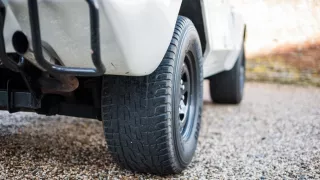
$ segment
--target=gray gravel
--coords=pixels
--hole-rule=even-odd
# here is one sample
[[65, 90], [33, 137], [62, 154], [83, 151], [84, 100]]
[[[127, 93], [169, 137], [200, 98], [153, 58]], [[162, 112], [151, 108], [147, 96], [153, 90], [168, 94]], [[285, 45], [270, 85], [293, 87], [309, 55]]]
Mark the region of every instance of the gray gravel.
[[[197, 179], [320, 179], [320, 89], [309, 87], [301, 87], [251, 83], [246, 86], [246, 96], [241, 106], [222, 105], [213, 105], [207, 101], [208, 93], [206, 92], [203, 118], [203, 124], [198, 149], [194, 159], [190, 167], [180, 175], [171, 176], [166, 178]], [[80, 178], [108, 178], [125, 179], [160, 178], [156, 176], [141, 174], [136, 174], [120, 169], [112, 160], [105, 148], [105, 144], [101, 122], [93, 120], [71, 118], [59, 116], [53, 117], [46, 117], [28, 113], [21, 113], [10, 115], [1, 111], [0, 116], [0, 179], [23, 178]]]

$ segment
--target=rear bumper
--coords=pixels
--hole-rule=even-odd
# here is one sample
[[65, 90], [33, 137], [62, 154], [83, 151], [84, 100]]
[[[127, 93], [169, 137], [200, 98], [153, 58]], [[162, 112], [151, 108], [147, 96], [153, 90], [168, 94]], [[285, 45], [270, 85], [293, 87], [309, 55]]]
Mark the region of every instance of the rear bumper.
[[[100, 21], [100, 36], [101, 58], [102, 63], [107, 69], [105, 74], [124, 75], [140, 76], [152, 73], [160, 63], [165, 53], [170, 42], [178, 13], [181, 4], [181, 0], [170, 1], [150, 0], [134, 1], [134, 2], [122, 0], [98, 0], [94, 1], [99, 9]], [[90, 45], [90, 30], [89, 9], [85, 1], [73, 0], [56, 1], [52, 0], [38, 1], [39, 10], [39, 16], [42, 41], [45, 41], [53, 47], [65, 66], [81, 68], [95, 68], [92, 62], [91, 56], [93, 51]], [[31, 31], [27, 1], [23, 1], [9, 0], [7, 6], [12, 16], [7, 16], [5, 27], [5, 32], [6, 48], [8, 53], [14, 51], [11, 44], [12, 34], [18, 30], [25, 32], [31, 43]], [[33, 51], [33, 44], [29, 47]]]

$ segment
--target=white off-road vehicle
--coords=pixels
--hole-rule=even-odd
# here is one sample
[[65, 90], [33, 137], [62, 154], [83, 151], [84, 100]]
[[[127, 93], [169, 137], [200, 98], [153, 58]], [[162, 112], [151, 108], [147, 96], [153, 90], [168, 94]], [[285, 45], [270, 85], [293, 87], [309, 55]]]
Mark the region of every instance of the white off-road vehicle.
[[11, 112], [28, 111], [46, 115], [62, 115], [102, 120], [108, 148], [116, 162], [122, 166], [134, 171], [152, 173], [161, 175], [178, 173], [185, 169], [191, 161], [196, 148], [201, 122], [203, 78], [210, 80], [211, 96], [214, 102], [239, 104], [242, 98], [245, 79], [245, 60], [244, 47], [245, 25], [241, 17], [230, 6], [225, 0], [79, 0], [0, 0], [0, 108]]

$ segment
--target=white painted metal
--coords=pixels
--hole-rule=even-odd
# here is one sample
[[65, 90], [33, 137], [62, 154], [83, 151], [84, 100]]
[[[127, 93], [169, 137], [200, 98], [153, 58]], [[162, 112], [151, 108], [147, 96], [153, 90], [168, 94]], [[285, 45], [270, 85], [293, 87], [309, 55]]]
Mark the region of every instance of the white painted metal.
[[230, 5], [227, 0], [201, 0], [204, 22], [207, 44], [204, 56], [204, 77], [208, 77], [223, 71], [232, 69], [236, 61], [242, 47], [244, 32], [245, 25], [241, 15], [235, 12]]
[[[182, 0], [97, 0], [100, 11], [101, 37], [101, 49], [103, 62], [107, 68], [107, 74], [126, 75], [136, 76], [149, 74], [153, 72], [162, 60], [170, 42]], [[43, 39], [52, 46], [63, 61], [66, 66], [81, 67], [93, 67], [91, 60], [89, 15], [88, 6], [84, 0], [38, 0], [39, 4], [41, 30]], [[22, 30], [30, 37], [30, 30], [27, 4], [27, 0], [9, 0], [9, 5], [15, 16]]]
[[[182, 0], [97, 0], [100, 11], [101, 37], [101, 49], [103, 62], [107, 68], [106, 74], [139, 76], [152, 73], [160, 63], [165, 53], [170, 42]], [[75, 0], [38, 0], [39, 4], [41, 29], [43, 40], [47, 42], [52, 46], [63, 61], [66, 66], [81, 67], [93, 67], [91, 60], [89, 17], [88, 7], [85, 1]], [[226, 0], [200, 0], [202, 6], [207, 42], [207, 46], [204, 56], [204, 73], [205, 77], [215, 74], [222, 71], [231, 69], [235, 63], [241, 47], [244, 28], [244, 24], [240, 16], [233, 11]], [[30, 37], [30, 30], [27, 5], [25, 0], [9, 0], [7, 5], [8, 13], [5, 28], [6, 42], [7, 52], [12, 52], [11, 38], [14, 30], [21, 30]]]

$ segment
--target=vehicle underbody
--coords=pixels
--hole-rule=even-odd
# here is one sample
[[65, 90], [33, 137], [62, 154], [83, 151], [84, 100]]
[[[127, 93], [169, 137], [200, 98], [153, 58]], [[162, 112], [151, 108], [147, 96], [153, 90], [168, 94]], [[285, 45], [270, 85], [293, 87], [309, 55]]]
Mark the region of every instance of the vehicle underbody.
[[[100, 110], [101, 105], [100, 95], [101, 93], [99, 87], [101, 84], [101, 77], [78, 77], [79, 86], [74, 92], [65, 92], [58, 89], [55, 87], [62, 86], [59, 81], [50, 77], [46, 79], [42, 78], [43, 72], [39, 70], [29, 63], [25, 62], [20, 72], [14, 72], [8, 69], [2, 64], [0, 67], [0, 102], [1, 110], [6, 110], [11, 113], [21, 111], [34, 112], [47, 115], [65, 115], [69, 116], [90, 118], [97, 119], [101, 119]], [[54, 83], [46, 84], [42, 84], [40, 83], [47, 80], [50, 81], [54, 81]], [[48, 85], [48, 87], [44, 86]]]

